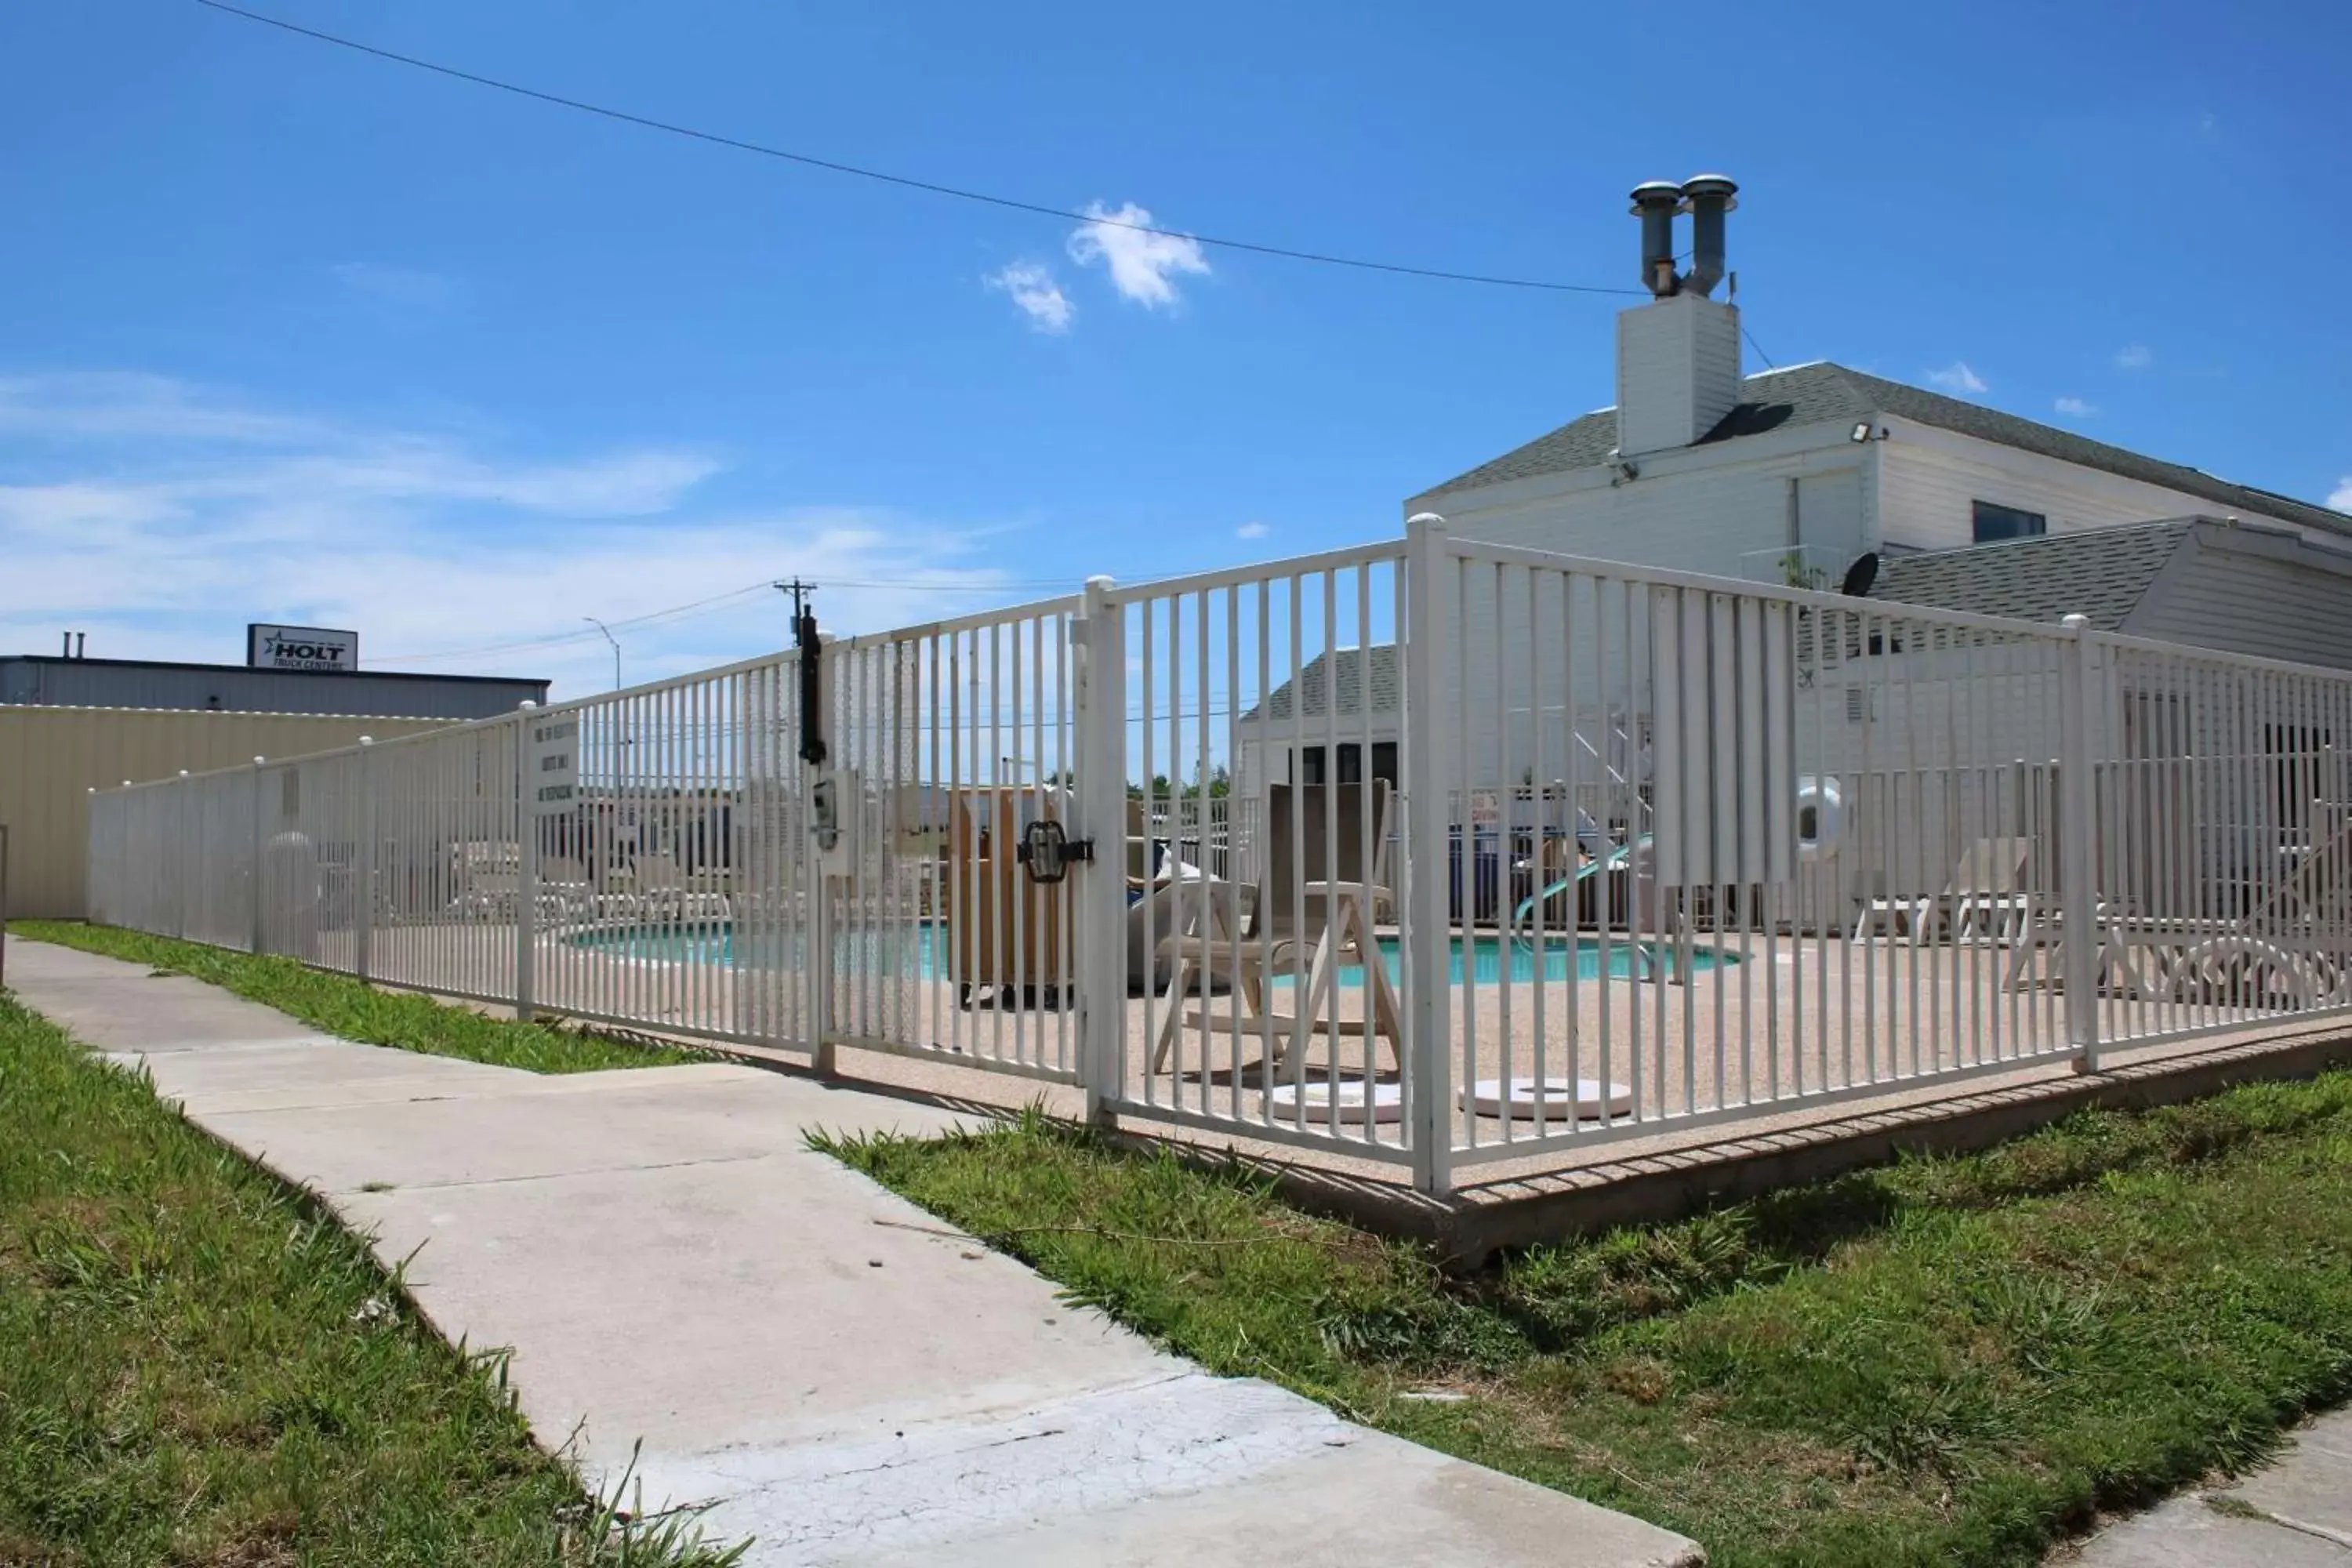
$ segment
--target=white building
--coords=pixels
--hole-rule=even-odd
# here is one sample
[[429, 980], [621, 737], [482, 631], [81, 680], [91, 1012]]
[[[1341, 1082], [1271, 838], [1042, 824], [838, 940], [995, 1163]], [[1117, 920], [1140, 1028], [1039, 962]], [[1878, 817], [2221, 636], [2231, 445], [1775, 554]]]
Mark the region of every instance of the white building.
[[[1821, 362], [1743, 375], [1738, 307], [1707, 297], [1723, 268], [1720, 212], [1701, 226], [1693, 272], [1679, 277], [1648, 253], [1673, 239], [1645, 215], [1644, 275], [1658, 297], [1619, 316], [1616, 405], [1590, 413], [1410, 499], [1404, 512], [1437, 511], [1461, 536], [1728, 576], [1783, 581], [1783, 560], [1792, 554], [1830, 586], [1861, 552], [1927, 551], [2204, 513], [2277, 524], [2316, 542], [2352, 541], [2352, 517], [1959, 399]], [[1680, 189], [1684, 199], [1721, 200], [1729, 182], [1703, 176]], [[1654, 184], [1636, 191], [1637, 212], [1675, 189]]]
[[[1618, 318], [1617, 400], [1405, 500], [1402, 514], [1437, 512], [1458, 537], [1728, 577], [1836, 588], [1865, 553], [1883, 560], [1876, 596], [2049, 621], [2080, 611], [2104, 628], [2352, 668], [2352, 517], [1950, 396], [1821, 362], [1744, 375], [1738, 306], [1709, 297], [1725, 273], [1724, 226], [1734, 187], [1717, 175], [1644, 186], [1633, 194], [1643, 226], [1642, 277], [1655, 297]], [[1236, 781], [1244, 793], [1268, 780], [1324, 777], [1326, 737], [1339, 732], [1332, 776], [1353, 777], [1367, 753], [1382, 774], [1397, 740], [1394, 649], [1373, 648], [1370, 715], [1342, 652], [1338, 714], [1325, 714], [1319, 670], [1310, 670], [1296, 700], [1286, 684], [1244, 714], [1237, 731]], [[1620, 711], [1562, 713], [1506, 689], [1496, 705], [1507, 725], [1476, 704], [1464, 748], [1473, 759], [1502, 754], [1497, 728], [1523, 726], [1515, 760], [1577, 752], [1586, 776], [1602, 776], [1642, 752], [1639, 693]], [[1504, 614], [1469, 626], [1472, 662], [1493, 668], [1494, 648], [1522, 647], [1527, 629]], [[1692, 268], [1675, 272], [1674, 218], [1693, 215]], [[1524, 660], [1503, 661], [1507, 689]]]

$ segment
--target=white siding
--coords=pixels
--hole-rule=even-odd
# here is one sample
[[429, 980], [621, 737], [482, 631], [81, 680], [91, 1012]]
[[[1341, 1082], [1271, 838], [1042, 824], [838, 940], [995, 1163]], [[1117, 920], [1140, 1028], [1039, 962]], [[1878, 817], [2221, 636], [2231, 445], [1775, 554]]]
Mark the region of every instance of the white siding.
[[1886, 544], [1927, 550], [1952, 549], [1973, 543], [1971, 501], [1982, 500], [2044, 515], [2051, 533], [2194, 514], [2218, 515], [2231, 510], [2210, 500], [1892, 417], [1885, 421], [1890, 437], [1880, 447], [1879, 540]]
[[[1613, 486], [1604, 472], [1554, 476], [1429, 498], [1422, 505], [1442, 512], [1455, 537], [1549, 550], [1574, 555], [1778, 584], [1788, 542], [1790, 485], [1799, 486], [1800, 523], [1806, 561], [1833, 581], [1863, 546], [1874, 486], [1869, 448], [1852, 443], [1842, 427], [1815, 427], [1645, 458], [1640, 479]], [[1532, 772], [1554, 778], [1565, 773], [1570, 742], [1567, 715], [1531, 700], [1524, 579], [1515, 576], [1501, 605], [1466, 606], [1473, 667], [1502, 673], [1471, 689], [1457, 716], [1464, 758], [1519, 780]], [[1589, 695], [1605, 682], [1610, 700], [1577, 714], [1575, 728], [1598, 747], [1615, 727], [1606, 710], [1620, 702], [1625, 671], [1622, 650], [1602, 653], [1587, 642], [1575, 658]], [[1558, 606], [1548, 605], [1541, 668], [1559, 668]], [[1601, 777], [1601, 763], [1580, 749], [1575, 772], [1587, 782]], [[1612, 643], [1622, 637], [1622, 606], [1612, 601]], [[1634, 692], [1633, 706], [1646, 708], [1647, 691]]]
[[1428, 497], [1414, 509], [1440, 511], [1455, 536], [1670, 569], [1779, 580], [1772, 560], [1788, 543], [1788, 483], [1802, 479], [1802, 531], [1809, 560], [1834, 574], [1861, 549], [1871, 489], [1864, 449], [1846, 440], [1843, 432], [1810, 429], [1801, 442], [1764, 437], [1641, 459], [1639, 479], [1613, 485], [1607, 471], [1588, 471]]
[[1619, 314], [1618, 322], [1619, 449], [1630, 457], [1686, 447], [1710, 430], [1739, 402], [1742, 390], [1738, 319], [1736, 308], [1695, 295], [1680, 295]]
[[2200, 542], [2177, 575], [2168, 573], [2123, 629], [2135, 635], [2247, 654], [2352, 668], [2352, 574], [2295, 564], [2250, 552], [2218, 548]]

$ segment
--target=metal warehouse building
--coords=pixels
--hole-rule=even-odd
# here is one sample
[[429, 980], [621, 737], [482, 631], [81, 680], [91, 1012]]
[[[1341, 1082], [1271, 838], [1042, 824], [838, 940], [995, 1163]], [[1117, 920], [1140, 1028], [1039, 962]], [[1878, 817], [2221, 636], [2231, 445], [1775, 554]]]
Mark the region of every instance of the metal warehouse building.
[[352, 744], [365, 735], [385, 740], [436, 727], [441, 720], [0, 705], [0, 825], [9, 828], [10, 850], [5, 893], [11, 915], [76, 919], [84, 916], [89, 790], [249, 763], [256, 755], [288, 756]]
[[357, 649], [352, 634], [323, 633], [319, 638], [345, 637], [340, 648], [300, 641], [271, 653], [323, 668], [227, 665], [40, 655], [0, 656], [0, 824], [10, 828], [9, 908], [16, 914], [76, 918], [84, 912], [84, 858], [89, 789], [245, 763], [257, 755], [284, 756], [350, 744], [367, 734], [384, 740], [447, 722], [490, 718], [546, 699], [550, 682], [538, 679], [362, 670], [349, 668]]
[[456, 720], [481, 719], [512, 711], [525, 701], [544, 702], [550, 683], [540, 679], [360, 670], [317, 671], [209, 664], [23, 655], [0, 657], [0, 705], [189, 710]]

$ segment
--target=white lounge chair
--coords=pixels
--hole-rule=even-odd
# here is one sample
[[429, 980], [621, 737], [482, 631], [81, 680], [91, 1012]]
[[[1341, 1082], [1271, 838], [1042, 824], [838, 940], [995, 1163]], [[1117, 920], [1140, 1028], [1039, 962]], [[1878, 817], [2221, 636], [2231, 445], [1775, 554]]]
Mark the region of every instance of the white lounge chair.
[[2032, 895], [2026, 874], [2034, 842], [2029, 837], [1977, 839], [1962, 856], [1942, 892], [1928, 896], [1867, 899], [1854, 923], [1852, 939], [1859, 942], [1875, 927], [1916, 942], [1924, 940], [2011, 942], [2024, 934], [2032, 918]]
[[[2116, 996], [2136, 1000], [2192, 1002], [2268, 996], [2283, 1006], [2303, 1008], [2352, 1005], [2352, 820], [2344, 820], [2332, 836], [2317, 839], [2291, 871], [2241, 917], [2146, 913], [2103, 899], [2093, 901], [2095, 985]], [[2007, 983], [2011, 989], [2063, 983], [2066, 932], [2063, 911], [2052, 900], [2036, 907], [2009, 965]]]
[[696, 886], [668, 851], [644, 852], [635, 857], [634, 890], [641, 918], [706, 921], [732, 919], [731, 906], [725, 892]]
[[[1185, 998], [1230, 984], [1239, 1027], [1270, 1041], [1269, 1070], [1280, 1066], [1301, 1017], [1312, 1033], [1376, 1033], [1387, 1038], [1391, 1057], [1401, 1071], [1401, 1007], [1372, 928], [1393, 912], [1390, 867], [1390, 792], [1384, 781], [1370, 784], [1269, 785], [1265, 809], [1261, 885], [1244, 900], [1227, 884], [1207, 879], [1186, 885], [1173, 902], [1191, 930], [1167, 935], [1158, 946], [1171, 971], [1151, 1068], [1161, 1071], [1182, 1027], [1204, 1016], [1185, 1014]], [[1334, 1023], [1325, 1016], [1343, 964], [1359, 964], [1365, 976], [1365, 1017]], [[1300, 980], [1295, 1015], [1268, 1012], [1264, 993], [1270, 980], [1286, 973]], [[1245, 914], [1241, 931], [1225, 930], [1227, 910], [1238, 903]], [[1371, 860], [1364, 858], [1368, 806]]]

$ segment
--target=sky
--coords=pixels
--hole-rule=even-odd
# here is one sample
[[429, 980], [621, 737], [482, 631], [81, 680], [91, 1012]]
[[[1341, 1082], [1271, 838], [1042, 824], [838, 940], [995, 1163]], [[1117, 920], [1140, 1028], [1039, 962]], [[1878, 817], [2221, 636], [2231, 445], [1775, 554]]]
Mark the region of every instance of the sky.
[[[779, 578], [812, 578], [829, 628], [869, 631], [1073, 590], [1087, 575], [1160, 576], [1394, 536], [1405, 498], [1612, 400], [1614, 295], [1450, 282], [1323, 265], [965, 202], [597, 119], [305, 39], [184, 0], [10, 0], [0, 26], [0, 651], [47, 652], [72, 628], [94, 655], [239, 662], [248, 620], [358, 628], [363, 666], [552, 678], [561, 698], [610, 686], [613, 651], [583, 616], [612, 622], [630, 683], [764, 653], [789, 640]], [[253, 9], [475, 73], [826, 160], [1178, 232], [1413, 266], [1613, 289], [1638, 288], [1633, 184], [1719, 169], [1743, 187], [1728, 236], [1754, 368], [1822, 359], [1942, 389], [2284, 493], [2352, 509], [2352, 335], [2336, 268], [2352, 251], [2352, 9], [2324, 2], [1822, 6], [1332, 3], [1133, 7], [583, 0], [249, 0]]]

